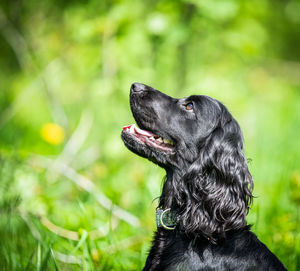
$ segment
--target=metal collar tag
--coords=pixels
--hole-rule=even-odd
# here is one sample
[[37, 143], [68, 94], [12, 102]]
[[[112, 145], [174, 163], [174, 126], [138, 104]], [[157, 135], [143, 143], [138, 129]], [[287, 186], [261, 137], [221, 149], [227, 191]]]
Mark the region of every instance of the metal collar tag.
[[160, 209], [157, 209], [156, 212], [156, 222], [157, 228], [162, 227], [165, 229], [170, 230], [174, 230], [176, 226], [176, 216], [175, 212], [172, 212], [170, 208], [164, 210]]

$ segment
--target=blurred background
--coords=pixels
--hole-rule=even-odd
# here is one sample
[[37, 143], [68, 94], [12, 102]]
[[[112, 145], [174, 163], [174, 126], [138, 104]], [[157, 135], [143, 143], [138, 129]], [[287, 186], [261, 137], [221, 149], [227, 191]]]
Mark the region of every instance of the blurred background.
[[300, 0], [209, 0], [152, 1], [90, 0], [47, 1], [27, 0], [0, 0], [0, 236], [0, 265], [2, 270], [139, 270], [143, 267], [155, 225], [154, 212], [165, 172], [149, 162], [128, 151], [120, 140], [121, 127], [134, 122], [129, 106], [129, 89], [132, 82], [143, 82], [177, 98], [195, 94], [207, 94], [223, 102], [237, 119], [244, 132], [246, 153], [255, 182], [255, 199], [248, 218], [254, 232], [283, 262], [290, 270], [300, 270], [300, 8]]

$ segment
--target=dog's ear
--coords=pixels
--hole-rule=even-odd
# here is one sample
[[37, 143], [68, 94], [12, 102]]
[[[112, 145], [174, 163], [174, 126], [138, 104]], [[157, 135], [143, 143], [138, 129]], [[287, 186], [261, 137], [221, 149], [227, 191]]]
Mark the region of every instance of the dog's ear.
[[238, 230], [246, 227], [246, 217], [250, 205], [252, 201], [252, 195], [253, 181], [248, 169], [247, 161], [243, 152], [243, 137], [238, 123], [230, 116], [230, 120], [221, 120], [219, 124], [209, 136], [202, 143], [199, 157], [190, 167], [183, 179], [184, 189], [181, 189], [179, 204], [179, 214], [178, 218], [179, 228], [186, 233], [200, 233], [214, 242], [219, 238], [224, 236], [225, 232], [233, 229]]

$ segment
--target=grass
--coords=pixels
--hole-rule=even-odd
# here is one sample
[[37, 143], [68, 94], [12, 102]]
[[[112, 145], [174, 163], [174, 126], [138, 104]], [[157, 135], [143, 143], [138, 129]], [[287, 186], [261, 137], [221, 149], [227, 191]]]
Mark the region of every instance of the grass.
[[299, 36], [298, 4], [294, 0], [275, 3], [271, 0], [257, 1], [160, 1], [151, 5], [146, 1], [104, 1], [92, 0], [87, 3], [75, 1], [22, 1], [22, 7], [14, 1], [8, 1], [0, 7], [0, 187], [0, 270], [140, 270], [144, 264], [155, 227], [154, 214], [164, 175], [162, 170], [125, 149], [120, 137], [121, 127], [133, 122], [128, 101], [129, 87], [134, 81], [146, 83], [174, 97], [183, 97], [192, 94], [206, 94], [223, 101], [241, 125], [245, 138], [246, 154], [255, 183], [254, 193], [256, 197], [248, 218], [253, 230], [282, 261], [290, 271], [300, 271], [300, 127]]

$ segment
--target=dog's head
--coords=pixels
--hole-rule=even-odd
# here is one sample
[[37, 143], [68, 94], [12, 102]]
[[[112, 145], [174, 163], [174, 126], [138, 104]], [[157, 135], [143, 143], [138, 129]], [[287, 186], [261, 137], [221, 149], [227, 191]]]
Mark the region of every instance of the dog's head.
[[248, 170], [247, 162], [243, 153], [243, 137], [239, 125], [222, 103], [210, 97], [202, 95], [195, 95], [180, 99], [173, 98], [148, 86], [135, 82], [131, 87], [130, 94], [130, 104], [133, 115], [139, 128], [135, 125], [130, 125], [123, 128], [122, 138], [126, 146], [135, 153], [150, 160], [171, 172], [172, 177], [166, 180], [160, 202], [160, 207], [176, 209], [179, 214], [180, 225], [181, 229], [187, 232], [202, 232], [209, 238], [213, 238], [213, 234], [220, 233], [232, 229], [238, 229], [247, 224], [245, 219], [252, 197], [252, 178]]
[[143, 157], [147, 158], [165, 168], [178, 166], [182, 170], [182, 163], [189, 164], [193, 163], [199, 156], [208, 138], [211, 137], [213, 132], [217, 133], [218, 128], [227, 128], [228, 136], [236, 148], [242, 149], [243, 145], [242, 135], [238, 125], [224, 106], [219, 102], [207, 96], [201, 95], [195, 95], [181, 99], [173, 98], [144, 84], [135, 83], [131, 86], [130, 95], [130, 104], [133, 115], [139, 128], [135, 124], [123, 127], [122, 137], [125, 144], [130, 150]]

